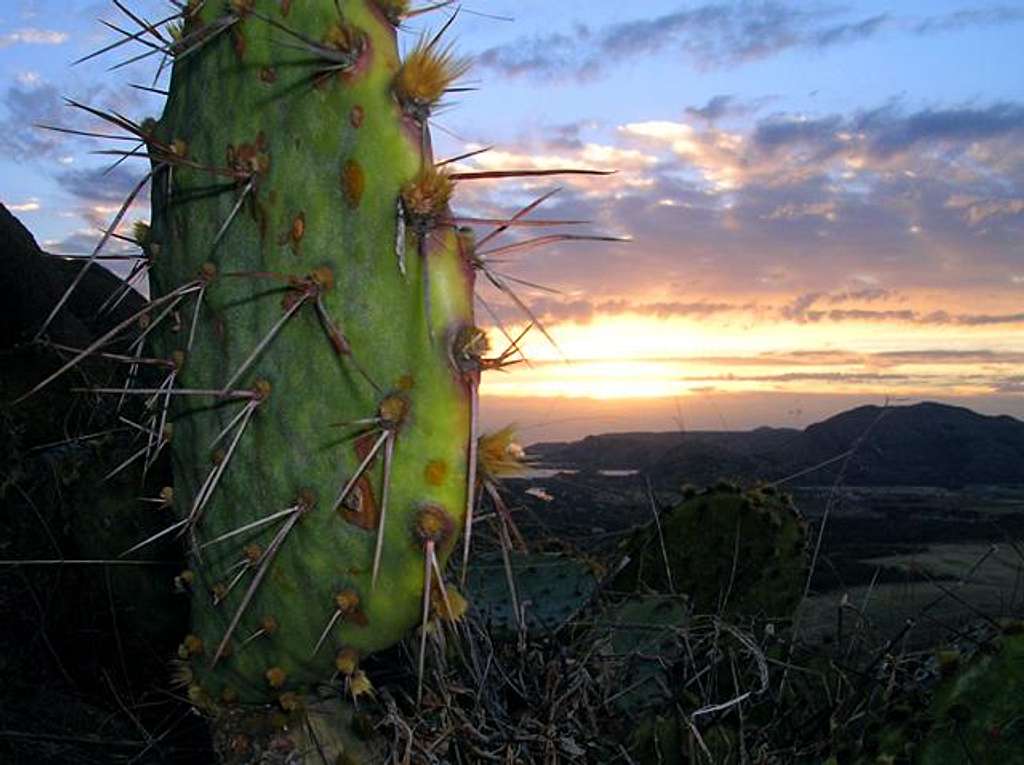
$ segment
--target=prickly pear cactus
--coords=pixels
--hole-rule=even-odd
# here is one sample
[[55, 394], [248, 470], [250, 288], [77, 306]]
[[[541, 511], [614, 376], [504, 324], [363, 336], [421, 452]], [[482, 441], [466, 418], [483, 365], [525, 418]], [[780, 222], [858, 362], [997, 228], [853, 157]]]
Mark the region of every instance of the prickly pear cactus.
[[898, 721], [888, 720], [878, 735], [865, 741], [866, 752], [857, 759], [857, 763], [913, 763], [917, 765], [949, 765], [967, 762], [983, 765], [1021, 762], [1024, 751], [1024, 636], [1024, 624], [1019, 620], [1005, 620], [993, 635], [992, 625], [986, 625], [983, 631], [991, 634], [978, 646], [973, 646], [973, 655], [969, 657], [956, 650], [937, 651], [937, 665], [942, 677], [932, 692], [930, 704], [906, 714]]
[[1006, 632], [943, 682], [937, 690], [930, 709], [934, 724], [921, 746], [919, 760], [924, 765], [944, 765], [955, 762], [992, 763], [1008, 763], [1024, 759], [1024, 624], [1017, 620], [1004, 626]]
[[454, 224], [449, 205], [454, 176], [432, 159], [427, 121], [431, 108], [465, 67], [435, 40], [422, 42], [400, 61], [395, 31], [406, 4], [371, 0], [193, 2], [178, 39], [169, 93], [162, 118], [147, 125], [153, 174], [153, 216], [144, 244], [153, 252], [153, 304], [181, 315], [153, 332], [158, 355], [174, 360], [170, 447], [174, 457], [174, 532], [185, 534], [190, 548], [193, 626], [180, 645], [181, 677], [195, 703], [212, 710], [237, 703], [275, 703], [294, 710], [318, 683], [346, 677], [354, 694], [369, 687], [357, 664], [360, 656], [396, 643], [418, 622], [464, 522], [479, 364], [474, 347], [472, 240]]
[[807, 525], [788, 498], [770, 488], [745, 491], [724, 484], [693, 495], [650, 524], [627, 545], [628, 564], [615, 579], [615, 590], [653, 589], [659, 592], [687, 594], [696, 613], [722, 613], [773, 618], [788, 618], [799, 602], [807, 576]]
[[497, 554], [481, 555], [475, 562], [466, 587], [474, 608], [495, 635], [508, 635], [519, 628], [512, 602], [521, 603], [527, 627], [534, 636], [549, 634], [568, 622], [587, 603], [597, 590], [598, 581], [591, 561], [565, 553], [516, 553], [508, 557], [516, 594], [515, 602], [510, 596], [506, 579], [502, 574], [503, 562]]

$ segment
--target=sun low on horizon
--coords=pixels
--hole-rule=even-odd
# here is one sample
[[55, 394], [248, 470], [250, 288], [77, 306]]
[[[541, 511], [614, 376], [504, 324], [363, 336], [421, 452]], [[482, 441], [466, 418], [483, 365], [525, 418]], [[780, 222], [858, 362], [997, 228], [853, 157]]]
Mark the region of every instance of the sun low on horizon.
[[[484, 422], [495, 427], [512, 418], [524, 427], [527, 441], [620, 430], [807, 424], [851, 405], [929, 399], [970, 406], [986, 413], [1024, 416], [1024, 85], [1024, 6], [978, 0], [859, 0], [850, 4], [652, 0], [634, 7], [606, 1], [550, 3], [539, 0], [483, 0], [462, 5], [450, 29], [455, 52], [474, 61], [464, 85], [434, 122], [435, 154], [471, 171], [587, 169], [611, 173], [464, 182], [455, 191], [457, 213], [476, 220], [521, 220], [492, 239], [488, 225], [476, 226], [488, 267], [502, 286], [484, 290], [476, 313], [504, 367], [485, 376], [481, 389]], [[39, 124], [93, 131], [98, 125], [63, 104], [70, 97], [143, 119], [161, 109], [148, 62], [107, 71], [127, 55], [73, 62], [116, 39], [100, 22], [130, 24], [115, 6], [83, 0], [11, 0], [0, 11], [0, 199], [52, 253], [87, 254], [143, 171], [129, 162], [110, 169], [85, 137], [34, 128]], [[400, 37], [404, 49], [449, 20], [455, 6], [418, 15]], [[134, 0], [134, 12], [155, 20], [170, 6], [162, 0]], [[145, 216], [149, 201], [142, 194], [124, 223]]]

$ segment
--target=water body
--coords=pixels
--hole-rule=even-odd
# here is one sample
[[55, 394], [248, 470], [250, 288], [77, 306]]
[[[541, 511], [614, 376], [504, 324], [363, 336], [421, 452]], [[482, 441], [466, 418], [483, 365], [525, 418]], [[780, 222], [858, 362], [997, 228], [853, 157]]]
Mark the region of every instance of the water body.
[[[529, 468], [521, 477], [527, 479], [539, 479], [550, 478], [559, 475], [575, 475], [581, 472], [576, 469], [542, 468]], [[628, 477], [638, 475], [639, 471], [635, 469], [607, 469], [595, 471], [598, 475], [609, 477]]]

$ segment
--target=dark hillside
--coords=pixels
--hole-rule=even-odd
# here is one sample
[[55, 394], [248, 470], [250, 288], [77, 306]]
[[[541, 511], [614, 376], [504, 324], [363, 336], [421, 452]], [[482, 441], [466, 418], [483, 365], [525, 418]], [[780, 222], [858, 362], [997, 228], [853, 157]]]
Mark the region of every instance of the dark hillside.
[[[541, 443], [529, 448], [545, 465], [586, 470], [635, 469], [647, 472], [657, 480], [667, 479], [706, 484], [722, 477], [749, 480], [775, 480], [799, 473], [802, 484], [832, 483], [838, 478], [850, 485], [928, 486], [957, 487], [972, 484], [1024, 484], [1024, 422], [1008, 416], [985, 416], [962, 407], [929, 402], [908, 406], [865, 406], [846, 411], [801, 430], [765, 427], [743, 432], [704, 431], [653, 433], [627, 433], [592, 436], [573, 443]], [[833, 459], [849, 451], [849, 458]], [[813, 467], [829, 462], [819, 470]]]

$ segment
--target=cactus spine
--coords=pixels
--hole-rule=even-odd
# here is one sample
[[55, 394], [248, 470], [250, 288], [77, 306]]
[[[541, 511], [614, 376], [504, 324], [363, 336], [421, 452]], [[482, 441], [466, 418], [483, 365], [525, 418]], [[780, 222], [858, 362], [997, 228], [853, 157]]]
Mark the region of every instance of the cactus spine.
[[160, 354], [180, 358], [168, 419], [174, 422], [175, 522], [168, 528], [187, 534], [194, 573], [193, 628], [179, 649], [191, 697], [201, 706], [277, 702], [287, 708], [340, 671], [354, 692], [366, 688], [356, 657], [398, 642], [420, 618], [430, 590], [465, 520], [478, 365], [472, 351], [459, 346], [473, 331], [472, 237], [456, 227], [448, 208], [454, 178], [433, 162], [427, 123], [431, 108], [465, 67], [435, 40], [423, 42], [401, 63], [395, 33], [405, 4], [357, 0], [292, 3], [267, 0], [233, 0], [229, 4], [192, 2], [181, 31], [165, 112], [147, 129], [154, 180], [150, 248], [159, 248], [152, 269], [153, 298], [180, 311], [181, 323], [163, 322], [155, 335]]

